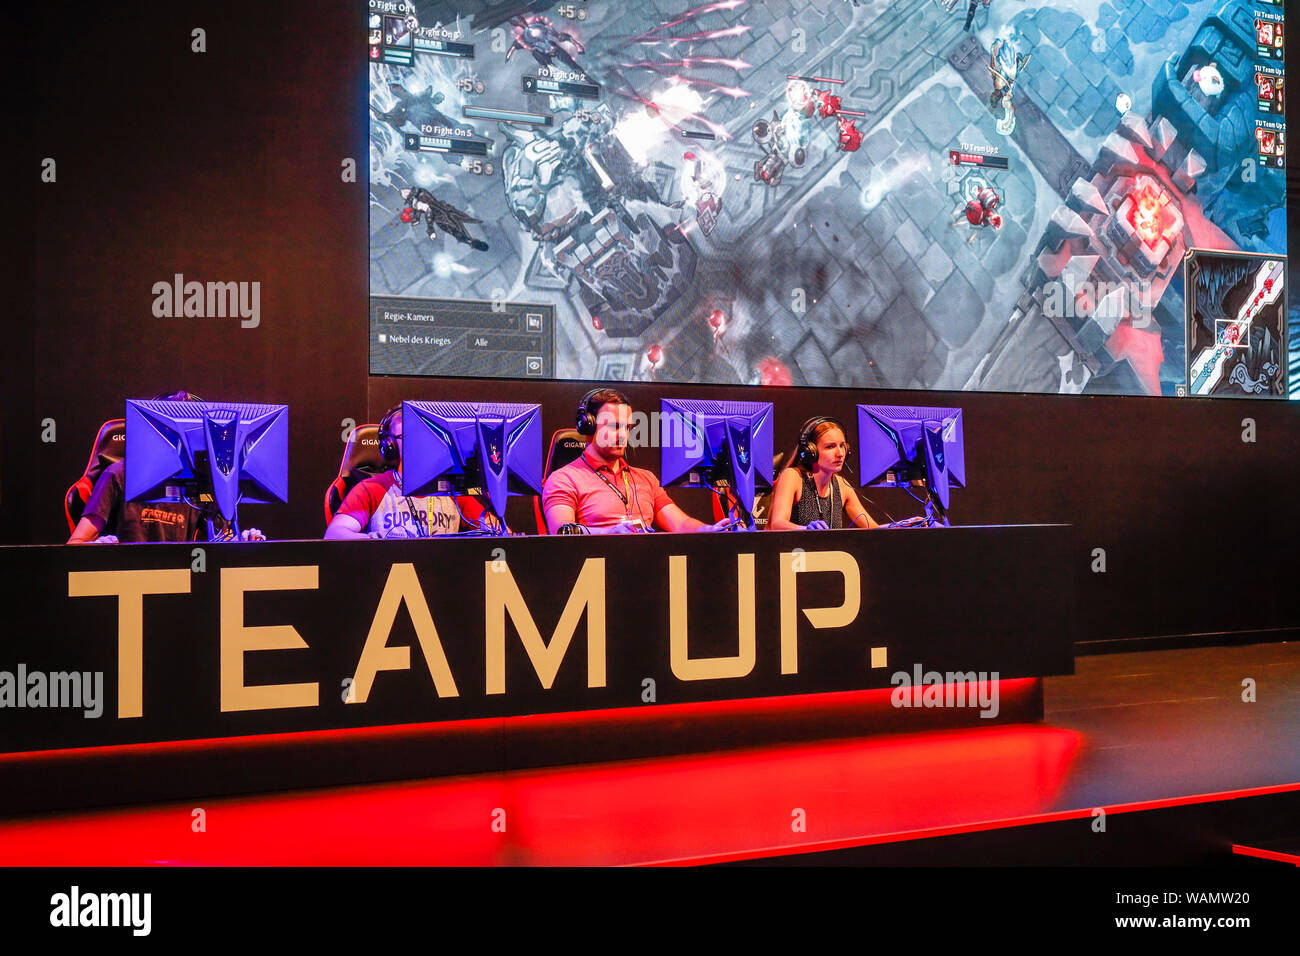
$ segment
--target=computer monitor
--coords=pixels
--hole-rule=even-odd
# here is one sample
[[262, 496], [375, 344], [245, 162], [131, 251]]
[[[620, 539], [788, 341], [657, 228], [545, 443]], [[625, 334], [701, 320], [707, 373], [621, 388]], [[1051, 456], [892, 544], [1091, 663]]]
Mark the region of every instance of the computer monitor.
[[732, 491], [747, 523], [751, 525], [757, 491], [771, 489], [773, 479], [773, 403], [663, 398], [661, 402], [661, 481], [664, 486], [708, 487], [722, 498], [726, 491]]
[[923, 481], [927, 492], [926, 511], [931, 524], [947, 525], [951, 487], [965, 487], [965, 474], [962, 412], [961, 408], [858, 405], [860, 472], [866, 486], [909, 487], [913, 481]]
[[186, 502], [199, 509], [208, 519], [209, 539], [215, 539], [214, 521], [219, 514], [238, 535], [238, 505], [249, 502], [262, 503], [287, 501], [288, 407], [283, 405], [154, 400], [127, 400], [125, 412], [125, 494], [129, 501]]
[[403, 489], [410, 495], [451, 495], [486, 494], [490, 510], [499, 518], [503, 530], [507, 498], [511, 495], [540, 495], [542, 488], [542, 442], [540, 405], [518, 403], [404, 401], [403, 406]]

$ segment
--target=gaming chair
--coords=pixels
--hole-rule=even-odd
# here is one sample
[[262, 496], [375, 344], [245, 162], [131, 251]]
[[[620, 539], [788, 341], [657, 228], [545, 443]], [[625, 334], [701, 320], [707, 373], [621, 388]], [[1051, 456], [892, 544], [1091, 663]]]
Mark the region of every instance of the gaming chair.
[[350, 490], [365, 478], [382, 474], [387, 468], [379, 448], [379, 424], [364, 424], [356, 427], [345, 446], [337, 476], [326, 490], [324, 501], [325, 520], [327, 526]]
[[[551, 437], [543, 472], [543, 482], [556, 469], [571, 463], [581, 456], [586, 445], [586, 438], [573, 427], [558, 429]], [[540, 496], [534, 496], [534, 506], [538, 534], [544, 535], [549, 534], [545, 519]]]
[[124, 457], [125, 441], [125, 420], [120, 418], [107, 421], [100, 427], [93, 445], [83, 474], [67, 491], [64, 498], [65, 512], [70, 535], [75, 531], [97, 480], [107, 468]]

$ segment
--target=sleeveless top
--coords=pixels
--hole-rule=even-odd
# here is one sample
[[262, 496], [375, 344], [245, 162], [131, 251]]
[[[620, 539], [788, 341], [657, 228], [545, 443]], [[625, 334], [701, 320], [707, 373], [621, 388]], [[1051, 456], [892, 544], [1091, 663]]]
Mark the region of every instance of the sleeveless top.
[[825, 499], [819, 498], [814, 480], [810, 474], [804, 473], [800, 499], [794, 503], [790, 520], [796, 524], [805, 526], [815, 520], [822, 520], [827, 522], [830, 528], [842, 528], [844, 508], [838, 481], [832, 480], [829, 497]]

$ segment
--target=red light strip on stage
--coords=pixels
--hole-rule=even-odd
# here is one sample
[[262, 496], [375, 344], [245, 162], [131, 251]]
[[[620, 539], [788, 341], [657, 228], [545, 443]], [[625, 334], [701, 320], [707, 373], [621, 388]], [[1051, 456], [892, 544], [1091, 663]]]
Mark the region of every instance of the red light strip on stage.
[[[79, 759], [96, 756], [166, 754], [208, 750], [217, 747], [235, 749], [287, 743], [333, 743], [371, 738], [388, 739], [410, 736], [469, 734], [533, 729], [554, 731], [634, 723], [651, 724], [666, 720], [756, 717], [793, 712], [806, 715], [811, 711], [830, 712], [851, 709], [893, 709], [889, 699], [895, 688], [672, 704], [659, 704], [597, 710], [375, 726], [168, 741], [17, 752], [0, 754], [0, 763], [39, 760]], [[1000, 696], [1012, 699], [1031, 692], [1039, 677], [998, 680]]]
[[[663, 757], [301, 791], [194, 798], [181, 802], [15, 819], [0, 823], [0, 865], [489, 865], [493, 864], [614, 865], [720, 853], [736, 848], [770, 845], [790, 830], [790, 807], [802, 807], [828, 837], [853, 835], [874, 824], [894, 832], [932, 824], [1028, 813], [1050, 804], [1080, 746], [1077, 733], [1014, 723], [998, 727], [848, 738]], [[190, 831], [194, 807], [203, 806], [210, 825], [221, 820], [221, 840]], [[510, 816], [510, 830], [497, 833], [481, 823], [497, 807]], [[968, 785], [953, 791], [944, 786], [956, 773], [968, 776]], [[321, 833], [338, 834], [338, 840], [321, 840]]]

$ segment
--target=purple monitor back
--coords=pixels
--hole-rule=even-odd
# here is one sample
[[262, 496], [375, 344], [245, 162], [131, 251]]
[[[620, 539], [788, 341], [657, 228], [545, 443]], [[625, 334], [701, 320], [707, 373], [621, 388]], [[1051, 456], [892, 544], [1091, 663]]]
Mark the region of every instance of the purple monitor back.
[[949, 486], [965, 487], [964, 441], [961, 409], [949, 407], [858, 405], [860, 473], [865, 486], [897, 485], [924, 476], [928, 477], [930, 489], [946, 511]]
[[125, 415], [125, 495], [131, 501], [175, 501], [211, 494], [218, 512], [228, 521], [235, 522], [239, 502], [287, 501], [288, 408], [282, 405], [152, 400], [127, 400]]
[[496, 516], [504, 516], [508, 495], [538, 495], [542, 489], [542, 445], [540, 405], [519, 403], [407, 401], [403, 403], [403, 488], [411, 495], [464, 493], [471, 489], [483, 489]]
[[727, 481], [748, 514], [753, 512], [756, 489], [771, 487], [773, 450], [773, 404], [769, 402], [663, 399], [661, 403], [661, 428], [666, 431], [661, 439], [661, 480], [663, 485], [710, 486], [717, 480]]

